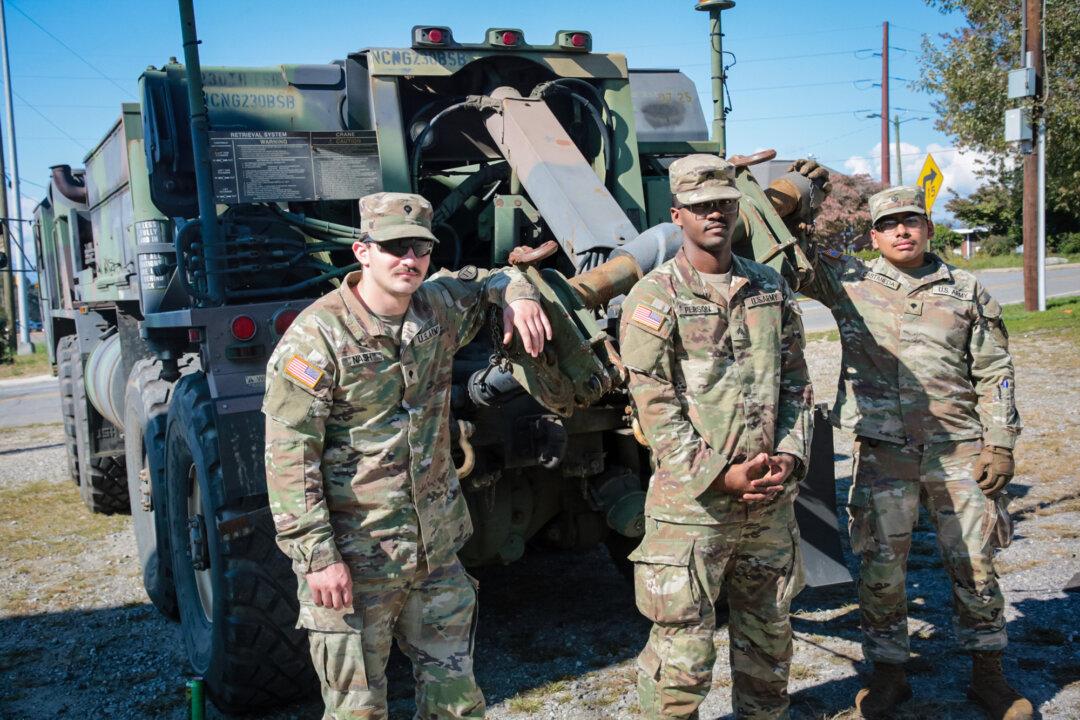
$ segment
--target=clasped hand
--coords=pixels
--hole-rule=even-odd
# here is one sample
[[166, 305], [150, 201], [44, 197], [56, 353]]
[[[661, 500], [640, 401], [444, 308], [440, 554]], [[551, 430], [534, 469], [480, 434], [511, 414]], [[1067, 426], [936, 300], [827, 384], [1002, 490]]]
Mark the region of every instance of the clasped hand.
[[734, 496], [742, 503], [756, 502], [774, 499], [782, 490], [784, 481], [791, 475], [795, 467], [795, 457], [784, 452], [772, 455], [762, 452], [746, 461], [729, 465], [719, 479], [723, 492]]

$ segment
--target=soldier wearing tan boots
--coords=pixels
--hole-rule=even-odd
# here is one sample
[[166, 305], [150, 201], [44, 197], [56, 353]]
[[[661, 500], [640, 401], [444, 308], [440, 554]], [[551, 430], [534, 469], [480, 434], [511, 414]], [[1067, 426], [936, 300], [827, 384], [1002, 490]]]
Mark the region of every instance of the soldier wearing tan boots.
[[804, 291], [830, 308], [839, 326], [843, 356], [833, 420], [855, 435], [853, 484], [848, 498], [852, 549], [861, 556], [859, 591], [865, 657], [874, 663], [873, 676], [856, 697], [856, 705], [865, 718], [883, 718], [912, 695], [903, 667], [909, 656], [905, 575], [912, 534], [922, 501], [936, 529], [941, 556], [952, 581], [955, 629], [959, 645], [974, 658], [969, 696], [996, 720], [1026, 720], [1032, 717], [1032, 704], [1006, 683], [1001, 662], [1006, 643], [1004, 600], [993, 569], [993, 552], [1008, 542], [1011, 531], [1002, 491], [1014, 475], [1013, 448], [1022, 427], [1014, 403], [1014, 374], [1001, 308], [971, 273], [951, 267], [926, 250], [933, 231], [920, 188], [906, 186], [887, 189], [870, 198], [871, 238], [881, 256], [870, 264], [834, 251], [816, 252], [814, 285]]

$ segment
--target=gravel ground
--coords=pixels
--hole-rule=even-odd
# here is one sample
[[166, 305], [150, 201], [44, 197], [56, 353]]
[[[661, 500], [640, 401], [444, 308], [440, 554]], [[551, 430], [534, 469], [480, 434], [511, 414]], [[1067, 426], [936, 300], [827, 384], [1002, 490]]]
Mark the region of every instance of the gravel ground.
[[[184, 718], [185, 661], [178, 627], [164, 620], [145, 600], [137, 574], [134, 541], [126, 518], [92, 517], [80, 508], [76, 490], [67, 478], [60, 425], [39, 425], [0, 433], [0, 658], [0, 718]], [[578, 720], [637, 717], [632, 660], [647, 636], [648, 624], [635, 612], [631, 590], [602, 549], [586, 554], [560, 554], [534, 550], [519, 564], [478, 571], [482, 589], [476, 668], [494, 719], [551, 718]], [[1006, 594], [1011, 643], [1006, 665], [1011, 678], [1032, 697], [1043, 718], [1080, 719], [1080, 652], [1075, 645], [1080, 596], [1060, 591], [1080, 566], [1080, 481], [1080, 453], [1070, 436], [1080, 424], [1080, 386], [1073, 379], [1077, 347], [1055, 336], [1013, 337], [1018, 369], [1018, 401], [1026, 427], [1019, 451], [1012, 512], [1017, 521], [1016, 541], [999, 555], [998, 568]], [[850, 719], [852, 699], [868, 667], [861, 657], [854, 589], [805, 591], [795, 602], [796, 645], [791, 682], [794, 718]], [[909, 569], [910, 628], [913, 638], [912, 680], [916, 696], [897, 717], [965, 720], [984, 717], [964, 700], [969, 662], [954, 649], [950, 620], [950, 591], [925, 517], [917, 533]], [[730, 691], [726, 633], [719, 632], [714, 688], [701, 709], [701, 718], [730, 718]], [[838, 361], [836, 342], [816, 341], [807, 350], [820, 402], [831, 400]], [[392, 718], [412, 716], [410, 672], [402, 657], [394, 655], [389, 669]], [[835, 439], [839, 503], [850, 485], [850, 436]], [[311, 701], [259, 717], [277, 720], [321, 717], [318, 702]], [[41, 514], [25, 513], [31, 507], [45, 507]]]

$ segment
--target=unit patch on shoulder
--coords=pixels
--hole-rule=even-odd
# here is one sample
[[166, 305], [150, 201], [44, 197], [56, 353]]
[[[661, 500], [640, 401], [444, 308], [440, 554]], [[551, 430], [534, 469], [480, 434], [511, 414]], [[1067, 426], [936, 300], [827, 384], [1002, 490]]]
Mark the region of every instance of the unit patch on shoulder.
[[460, 270], [457, 274], [458, 280], [471, 281], [476, 279], [478, 275], [478, 271], [476, 267], [472, 265], [468, 265], [460, 269]]
[[865, 274], [866, 279], [867, 279], [894, 290], [900, 289], [900, 282], [883, 274], [871, 271]]
[[930, 292], [934, 295], [941, 295], [950, 296], [963, 301], [970, 301], [974, 299], [974, 295], [973, 291], [965, 290], [954, 285], [935, 285]]
[[665, 316], [648, 305], [642, 304], [638, 304], [631, 315], [631, 321], [651, 331], [656, 332], [660, 330], [666, 320]]
[[720, 308], [716, 305], [709, 303], [690, 303], [676, 302], [676, 314], [682, 317], [719, 314]]
[[285, 374], [292, 378], [302, 385], [314, 390], [325, 373], [322, 370], [310, 363], [299, 355], [293, 355], [285, 366], [284, 370]]
[[780, 303], [783, 297], [782, 290], [769, 293], [762, 293], [748, 297], [745, 304], [750, 307], [755, 307], [765, 305]]
[[441, 324], [437, 323], [424, 329], [415, 336], [415, 342], [418, 344], [422, 344], [430, 340], [442, 331]]
[[384, 358], [381, 352], [364, 349], [360, 352], [352, 355], [346, 356], [342, 358], [342, 364], [346, 367], [351, 367], [378, 362]]

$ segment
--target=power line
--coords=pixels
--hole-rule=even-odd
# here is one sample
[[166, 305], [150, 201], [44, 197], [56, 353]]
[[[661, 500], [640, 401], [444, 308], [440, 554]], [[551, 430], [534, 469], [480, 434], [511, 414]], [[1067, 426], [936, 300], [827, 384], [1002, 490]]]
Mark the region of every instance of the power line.
[[745, 88], [740, 89], [733, 87], [730, 88], [733, 93], [742, 93], [786, 89], [794, 89], [812, 87], [853, 84], [862, 81], [862, 79], [848, 80], [832, 81], [812, 83], [800, 83], [759, 87]]
[[53, 75], [47, 74], [20, 74], [13, 74], [13, 78], [24, 79], [39, 79], [60, 80], [83, 81], [91, 80], [96, 81], [107, 81], [116, 85], [129, 94], [127, 90], [123, 88], [114, 81], [120, 80], [125, 81], [129, 79], [102, 75], [96, 76]]
[[32, 24], [67, 50], [84, 64], [96, 73], [122, 91], [128, 96], [132, 96], [132, 93], [107, 75], [100, 69], [55, 35], [49, 31], [25, 12], [9, 1], [8, 5], [25, 18]]
[[851, 113], [860, 113], [869, 112], [869, 109], [860, 109], [836, 111], [817, 113], [784, 115], [776, 116], [766, 116], [743, 118], [736, 118], [734, 115], [728, 118], [728, 123], [732, 124], [736, 122], [749, 121], [792, 119], [816, 117], [841, 115], [845, 115]]
[[48, 186], [32, 181], [20, 176], [20, 182], [29, 184], [40, 188], [48, 191]]
[[90, 149], [66, 131], [33, 105], [26, 101], [19, 93], [12, 91], [12, 94], [54, 128], [67, 138], [85, 150]]
[[[39, 103], [35, 106], [38, 108], [82, 109], [119, 109], [117, 104], [98, 105], [96, 104], [79, 104]], [[16, 103], [14, 107], [19, 107], [28, 106], [23, 103]]]
[[[855, 31], [881, 27], [877, 24], [852, 27], [824, 29], [811, 31], [753, 36], [741, 36], [731, 39], [737, 42], [745, 42], [770, 39], [793, 37], [804, 37], [814, 35], [830, 34], [834, 33]], [[623, 47], [622, 50], [627, 50], [642, 49], [660, 47], [670, 47], [671, 43], [658, 43], [656, 44], [649, 44]]]

